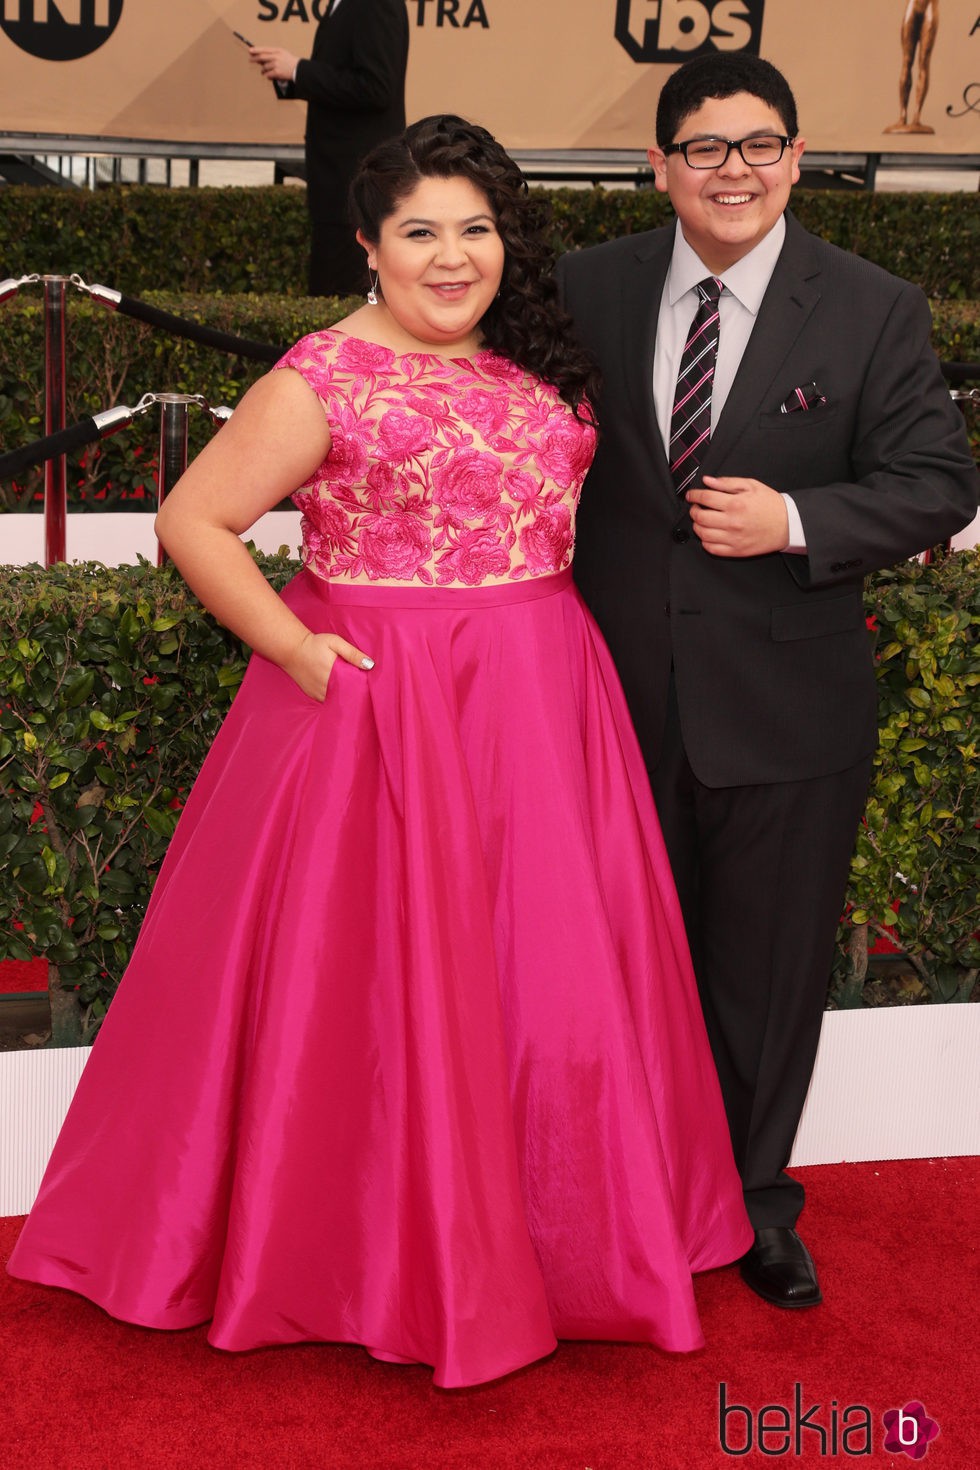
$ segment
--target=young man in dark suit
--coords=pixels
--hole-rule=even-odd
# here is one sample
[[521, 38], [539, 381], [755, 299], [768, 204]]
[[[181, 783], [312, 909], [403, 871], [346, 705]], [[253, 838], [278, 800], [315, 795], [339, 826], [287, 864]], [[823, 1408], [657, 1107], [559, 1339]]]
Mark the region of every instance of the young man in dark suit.
[[740, 1269], [748, 1285], [769, 1302], [799, 1308], [822, 1300], [813, 1260], [795, 1230], [804, 1191], [785, 1171], [812, 1070], [853, 843], [864, 804], [876, 737], [875, 681], [862, 604], [862, 576], [951, 536], [975, 515], [978, 482], [961, 418], [950, 400], [931, 344], [929, 310], [920, 290], [805, 232], [786, 209], [803, 151], [792, 93], [781, 73], [755, 56], [720, 53], [691, 60], [670, 77], [660, 98], [652, 163], [657, 188], [671, 195], [677, 224], [564, 256], [558, 269], [563, 298], [602, 371], [599, 450], [582, 495], [575, 575], [613, 651], [640, 736], [677, 881], [755, 1240]]
[[406, 124], [404, 93], [408, 51], [408, 19], [404, 0], [334, 0], [318, 26], [308, 61], [278, 47], [251, 47], [250, 56], [266, 77], [279, 84], [279, 96], [308, 102], [305, 147], [308, 203], [311, 223], [310, 295], [350, 294], [365, 287], [365, 258], [348, 218], [347, 198], [350, 182], [362, 158], [379, 143], [403, 131]]

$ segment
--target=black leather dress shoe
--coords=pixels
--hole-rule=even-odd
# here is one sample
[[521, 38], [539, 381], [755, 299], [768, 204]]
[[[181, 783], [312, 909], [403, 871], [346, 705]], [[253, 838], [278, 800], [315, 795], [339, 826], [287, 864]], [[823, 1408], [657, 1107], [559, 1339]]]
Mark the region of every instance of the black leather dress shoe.
[[821, 1303], [822, 1296], [812, 1258], [796, 1231], [788, 1227], [769, 1227], [756, 1230], [754, 1244], [739, 1263], [742, 1278], [750, 1288], [766, 1301], [784, 1307], [806, 1307]]

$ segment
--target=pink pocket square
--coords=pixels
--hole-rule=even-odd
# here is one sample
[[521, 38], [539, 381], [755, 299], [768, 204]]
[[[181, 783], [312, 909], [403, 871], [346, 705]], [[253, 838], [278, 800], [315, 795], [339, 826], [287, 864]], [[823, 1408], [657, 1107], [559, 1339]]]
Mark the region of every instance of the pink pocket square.
[[780, 412], [784, 414], [801, 411], [808, 411], [826, 403], [826, 398], [819, 390], [815, 382], [811, 382], [793, 389], [780, 406]]

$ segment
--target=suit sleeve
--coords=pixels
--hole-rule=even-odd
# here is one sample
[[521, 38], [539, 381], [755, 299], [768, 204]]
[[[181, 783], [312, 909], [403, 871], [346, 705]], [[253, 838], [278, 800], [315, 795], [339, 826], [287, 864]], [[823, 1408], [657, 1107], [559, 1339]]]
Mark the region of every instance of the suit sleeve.
[[358, 111], [383, 111], [403, 94], [406, 62], [405, 36], [407, 23], [401, 0], [394, 5], [388, 0], [358, 0], [358, 26], [349, 45], [346, 64], [338, 67], [328, 59], [305, 59], [299, 61], [291, 91], [293, 97], [335, 109]]
[[850, 580], [909, 557], [952, 536], [976, 515], [979, 481], [962, 418], [951, 399], [931, 342], [931, 317], [925, 297], [918, 288], [902, 282], [868, 360], [854, 422], [850, 453], [852, 480], [791, 489], [806, 533], [807, 556], [786, 558], [792, 574], [805, 587]]

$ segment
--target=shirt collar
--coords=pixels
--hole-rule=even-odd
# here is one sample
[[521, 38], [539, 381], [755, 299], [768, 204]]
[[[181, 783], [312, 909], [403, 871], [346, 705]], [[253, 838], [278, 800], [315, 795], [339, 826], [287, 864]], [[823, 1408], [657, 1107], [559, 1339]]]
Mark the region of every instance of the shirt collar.
[[[786, 229], [785, 217], [781, 214], [774, 226], [752, 250], [720, 275], [723, 285], [753, 315], [757, 315], [784, 242]], [[694, 290], [698, 283], [711, 273], [685, 238], [679, 220], [676, 224], [674, 245], [667, 280], [668, 301], [672, 308], [685, 293]]]

